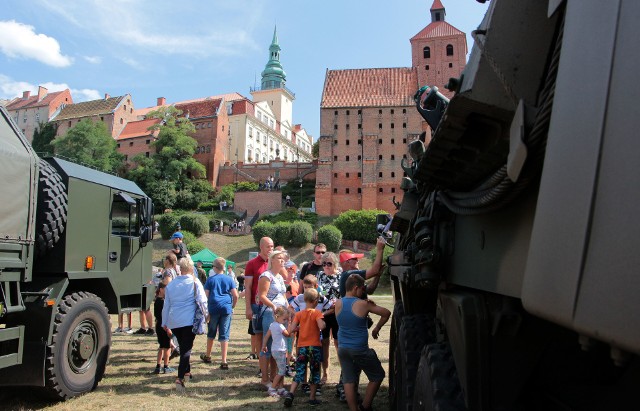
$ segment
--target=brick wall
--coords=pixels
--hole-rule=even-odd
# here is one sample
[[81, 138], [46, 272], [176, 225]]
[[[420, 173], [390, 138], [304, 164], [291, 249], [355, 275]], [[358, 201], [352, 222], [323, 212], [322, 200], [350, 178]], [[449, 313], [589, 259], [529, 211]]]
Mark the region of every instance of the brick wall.
[[[467, 51], [466, 38], [464, 34], [459, 35], [424, 39], [419, 39], [412, 42], [412, 65], [417, 69], [418, 79], [420, 86], [426, 85], [433, 86], [437, 86], [443, 94], [450, 98], [454, 94], [443, 87], [448, 83], [449, 78], [459, 78], [462, 71], [466, 63], [466, 55]], [[423, 49], [427, 45], [430, 49], [430, 58], [424, 59]], [[449, 44], [453, 46], [453, 56], [446, 56], [446, 48]]]
[[267, 215], [277, 211], [282, 211], [282, 193], [278, 191], [274, 191], [270, 192], [266, 191], [258, 191], [254, 192], [235, 192], [234, 210], [241, 213], [247, 210], [248, 220], [258, 211], [260, 211], [260, 215]]
[[152, 156], [155, 152], [155, 148], [153, 148], [149, 145], [156, 139], [151, 135], [144, 136], [140, 136], [117, 140], [117, 151], [120, 153], [125, 155], [128, 162], [130, 162], [133, 157], [138, 154], [144, 154], [149, 153], [149, 156]]

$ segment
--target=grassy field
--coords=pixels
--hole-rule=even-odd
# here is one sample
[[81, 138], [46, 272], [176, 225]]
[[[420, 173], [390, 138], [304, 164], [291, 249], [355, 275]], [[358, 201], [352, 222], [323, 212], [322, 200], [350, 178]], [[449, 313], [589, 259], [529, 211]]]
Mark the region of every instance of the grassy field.
[[[66, 402], [54, 403], [41, 400], [29, 389], [4, 390], [0, 395], [0, 408], [14, 410], [44, 409], [49, 410], [151, 410], [229, 410], [245, 407], [254, 410], [283, 409], [283, 400], [268, 397], [257, 376], [258, 360], [245, 360], [251, 349], [244, 309], [244, 301], [240, 301], [233, 317], [229, 353], [229, 370], [219, 370], [219, 345], [214, 343], [213, 364], [204, 364], [198, 356], [205, 351], [206, 336], [197, 336], [192, 354], [192, 371], [195, 379], [187, 385], [186, 395], [177, 395], [174, 384], [176, 373], [167, 375], [150, 375], [156, 363], [157, 342], [155, 337], [117, 334], [113, 335], [109, 361], [104, 378], [95, 391]], [[238, 263], [241, 272], [248, 258], [248, 252], [256, 249], [251, 236], [224, 236], [216, 234], [207, 234], [201, 239], [213, 251]], [[335, 385], [339, 377], [339, 366], [335, 349], [331, 347], [329, 380], [321, 397], [323, 409], [348, 409], [335, 396]], [[370, 346], [376, 350], [384, 368], [388, 370], [389, 322], [384, 327], [378, 340], [370, 339]], [[375, 409], [388, 409], [388, 382], [386, 378], [374, 403]], [[168, 241], [154, 240], [154, 261], [159, 261], [169, 245]], [[289, 250], [297, 263], [311, 258], [310, 246], [302, 249]], [[391, 295], [372, 295], [377, 303], [392, 310]], [[307, 409], [307, 397], [299, 391], [293, 406], [298, 409]], [[112, 330], [117, 326], [117, 315], [111, 315]], [[137, 330], [139, 323], [135, 313], [132, 327]], [[171, 365], [177, 367], [177, 359], [173, 359]], [[285, 382], [286, 388], [291, 383], [288, 377]], [[363, 267], [369, 263], [363, 260]], [[378, 291], [384, 293], [384, 288]]]

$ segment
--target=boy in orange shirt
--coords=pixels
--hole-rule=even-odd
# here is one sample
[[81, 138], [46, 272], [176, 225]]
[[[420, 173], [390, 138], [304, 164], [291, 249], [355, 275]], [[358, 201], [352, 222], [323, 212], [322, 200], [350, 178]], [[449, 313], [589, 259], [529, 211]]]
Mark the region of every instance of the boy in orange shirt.
[[308, 362], [311, 377], [310, 380], [310, 398], [308, 402], [310, 406], [316, 406], [321, 403], [316, 398], [316, 392], [317, 386], [320, 382], [320, 372], [322, 360], [322, 346], [320, 338], [320, 330], [325, 329], [325, 323], [323, 319], [323, 314], [315, 308], [317, 304], [318, 296], [317, 290], [310, 288], [304, 291], [305, 309], [296, 313], [292, 322], [290, 323], [288, 331], [291, 333], [299, 326], [298, 335], [298, 355], [296, 361], [296, 374], [290, 388], [290, 392], [286, 394], [284, 404], [287, 407], [291, 407], [294, 399], [294, 393], [299, 384], [303, 382]]

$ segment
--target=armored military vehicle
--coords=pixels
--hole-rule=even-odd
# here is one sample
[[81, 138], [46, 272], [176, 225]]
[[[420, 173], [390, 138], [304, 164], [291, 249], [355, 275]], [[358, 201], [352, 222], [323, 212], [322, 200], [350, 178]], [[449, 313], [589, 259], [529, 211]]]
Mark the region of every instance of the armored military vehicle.
[[145, 284], [151, 279], [152, 247], [144, 247], [153, 237], [153, 206], [151, 201], [133, 182], [59, 159], [39, 159], [27, 141], [4, 109], [0, 107], [0, 173], [3, 177], [3, 197], [0, 207], [0, 386], [36, 386], [60, 399], [66, 399], [89, 391], [96, 387], [104, 373], [111, 341], [110, 313], [137, 311], [148, 306], [154, 290]]
[[416, 95], [418, 109], [434, 131], [409, 144], [410, 161], [404, 162], [403, 200], [389, 225], [398, 234], [394, 252], [389, 261], [395, 305], [390, 338], [390, 387], [393, 410], [638, 410], [640, 331], [640, 172], [639, 106], [640, 82], [635, 80], [640, 60], [640, 2], [633, 0], [493, 0], [474, 35], [475, 45], [460, 79], [452, 79], [446, 87], [455, 92], [449, 100], [433, 86], [422, 89]]

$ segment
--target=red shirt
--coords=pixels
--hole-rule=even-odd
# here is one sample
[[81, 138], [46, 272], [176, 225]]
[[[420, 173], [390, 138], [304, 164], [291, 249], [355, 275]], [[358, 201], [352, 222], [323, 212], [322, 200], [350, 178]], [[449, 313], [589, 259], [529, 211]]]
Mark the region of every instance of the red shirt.
[[252, 259], [246, 264], [244, 273], [245, 277], [252, 277], [251, 295], [244, 297], [250, 299], [251, 304], [255, 304], [255, 296], [257, 295], [258, 281], [260, 274], [267, 270], [268, 266], [268, 260], [264, 260], [261, 255], [259, 255]]

